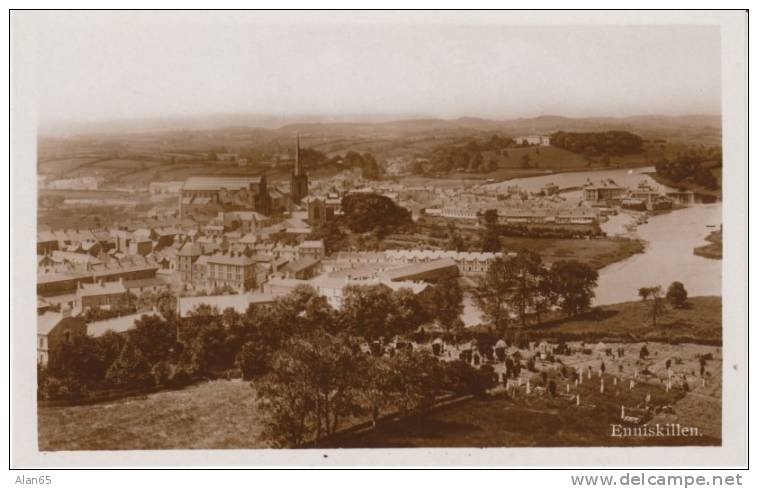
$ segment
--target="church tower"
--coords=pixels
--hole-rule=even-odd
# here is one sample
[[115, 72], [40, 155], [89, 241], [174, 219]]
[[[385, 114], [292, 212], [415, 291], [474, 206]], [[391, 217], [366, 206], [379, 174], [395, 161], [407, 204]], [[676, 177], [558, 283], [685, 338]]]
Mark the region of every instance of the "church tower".
[[290, 193], [292, 202], [299, 205], [304, 197], [308, 196], [308, 178], [306, 173], [303, 168], [300, 153], [300, 137], [298, 133], [296, 141], [295, 162], [290, 181]]

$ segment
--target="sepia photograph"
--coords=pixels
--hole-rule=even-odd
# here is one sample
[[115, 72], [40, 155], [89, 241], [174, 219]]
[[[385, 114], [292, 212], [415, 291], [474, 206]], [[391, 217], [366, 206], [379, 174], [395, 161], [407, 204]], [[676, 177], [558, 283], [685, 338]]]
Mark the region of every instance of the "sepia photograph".
[[554, 465], [578, 448], [614, 449], [616, 466], [634, 453], [654, 464], [662, 452], [683, 464], [718, 460], [733, 465], [746, 461], [747, 274], [745, 11], [717, 12], [283, 12], [16, 11], [11, 13], [12, 157], [12, 233], [16, 233], [10, 330], [14, 403], [17, 460], [33, 466], [96, 466], [109, 460], [159, 466], [162, 460], [201, 466], [228, 452], [239, 454], [242, 465], [334, 462], [372, 466], [372, 452], [396, 463], [451, 464], [456, 449], [476, 450], [470, 463]]

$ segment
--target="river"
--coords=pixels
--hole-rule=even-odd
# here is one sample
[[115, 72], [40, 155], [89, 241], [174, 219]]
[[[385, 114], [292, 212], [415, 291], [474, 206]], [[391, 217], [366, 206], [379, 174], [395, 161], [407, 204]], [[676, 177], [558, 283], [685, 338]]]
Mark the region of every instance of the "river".
[[[607, 235], [623, 235], [635, 237], [646, 241], [646, 251], [600, 269], [593, 305], [600, 305], [639, 300], [638, 289], [642, 287], [661, 285], [665, 290], [672, 281], [682, 281], [690, 296], [709, 295], [721, 295], [721, 260], [708, 259], [693, 254], [693, 248], [707, 244], [705, 237], [722, 223], [722, 207], [720, 203], [712, 204], [700, 204], [651, 217], [630, 234], [623, 225], [635, 221], [635, 213], [622, 212], [601, 225]], [[600, 170], [557, 173], [542, 176], [514, 179], [483, 185], [489, 188], [504, 191], [510, 186], [518, 186], [529, 192], [538, 192], [546, 183], [553, 183], [564, 189], [583, 186], [588, 180], [597, 182], [601, 179], [611, 179], [621, 186], [632, 188], [644, 183], [663, 192], [673, 190], [654, 181], [647, 173], [654, 171], [653, 166], [644, 168]], [[476, 324], [481, 321], [481, 313], [469, 297], [464, 302], [464, 322], [468, 325]], [[577, 190], [560, 194], [569, 201], [581, 199], [581, 191]]]
[[638, 226], [635, 236], [646, 241], [645, 252], [605, 267], [599, 271], [598, 286], [595, 291], [595, 305], [608, 304], [627, 301], [638, 300], [638, 288], [648, 286], [661, 285], [666, 289], [671, 282], [678, 280], [683, 283], [690, 296], [709, 295], [721, 295], [721, 274], [722, 260], [704, 258], [693, 254], [693, 248], [707, 244], [704, 238], [722, 224], [722, 204], [701, 204], [649, 218], [648, 223]]
[[[648, 286], [661, 285], [665, 288], [673, 281], [682, 281], [690, 296], [705, 295], [721, 295], [721, 271], [722, 261], [705, 258], [693, 254], [693, 248], [707, 244], [704, 238], [722, 223], [721, 203], [713, 204], [700, 204], [649, 218], [648, 222], [639, 226], [632, 235], [647, 242], [645, 252], [600, 269], [594, 304], [598, 305], [638, 300], [638, 288]], [[656, 182], [647, 173], [655, 171], [653, 167], [644, 168], [599, 170], [557, 173], [534, 177], [528, 177], [487, 184], [486, 187], [503, 190], [510, 186], [518, 186], [530, 192], [539, 191], [546, 183], [553, 183], [563, 189], [583, 186], [588, 180], [598, 183], [600, 179], [611, 179], [621, 186], [632, 188], [644, 183], [663, 192], [674, 190]], [[628, 234], [623, 225], [635, 220], [628, 213], [620, 213], [601, 226], [609, 235]], [[579, 190], [560, 194], [569, 201], [582, 198]]]

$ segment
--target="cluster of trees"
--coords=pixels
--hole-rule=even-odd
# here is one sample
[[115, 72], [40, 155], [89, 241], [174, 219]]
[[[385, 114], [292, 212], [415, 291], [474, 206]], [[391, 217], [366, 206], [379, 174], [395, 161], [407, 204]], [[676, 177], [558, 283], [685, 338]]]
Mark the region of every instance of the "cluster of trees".
[[547, 268], [542, 262], [540, 256], [533, 252], [525, 250], [516, 254], [495, 259], [475, 290], [475, 300], [487, 319], [493, 323], [497, 330], [506, 335], [514, 318], [522, 328], [527, 326], [529, 316], [535, 316], [539, 323], [542, 315], [556, 306], [569, 316], [580, 314], [588, 309], [594, 296], [594, 289], [597, 285], [598, 273], [587, 264], [574, 260], [557, 261]]
[[560, 131], [551, 135], [551, 145], [590, 157], [603, 156], [615, 156], [641, 153], [643, 148], [643, 139], [639, 136], [630, 132], [624, 131], [586, 132], [581, 133]]
[[659, 285], [653, 286], [643, 287], [638, 290], [638, 294], [642, 301], [649, 304], [652, 326], [656, 328], [658, 319], [666, 312], [667, 306], [666, 301], [671, 306], [675, 308], [683, 308], [687, 305], [688, 292], [682, 283], [678, 281], [674, 281], [669, 285], [664, 297], [663, 287]]
[[369, 354], [363, 351], [354, 338], [343, 334], [331, 334], [319, 328], [305, 335], [293, 337], [273, 356], [271, 372], [256, 384], [261, 407], [266, 414], [264, 421], [267, 437], [278, 446], [290, 447], [301, 446], [307, 442], [317, 446], [320, 440], [336, 432], [345, 420], [361, 416], [370, 418], [376, 426], [383, 415], [391, 412], [406, 415], [422, 412], [430, 407], [438, 396], [444, 393], [469, 394], [480, 395], [494, 384], [495, 378], [492, 369], [476, 369], [461, 361], [443, 362], [426, 353], [400, 349], [391, 354]]
[[314, 168], [326, 164], [335, 164], [344, 166], [350, 168], [360, 168], [363, 179], [372, 180], [377, 180], [381, 178], [382, 174], [382, 170], [378, 162], [373, 154], [367, 152], [361, 153], [354, 151], [349, 151], [342, 155], [338, 154], [328, 158], [323, 152], [310, 148], [302, 148], [300, 152], [301, 161], [306, 168]]
[[377, 230], [381, 231], [385, 234], [396, 228], [411, 224], [411, 213], [403, 207], [397, 205], [388, 197], [372, 193], [351, 193], [342, 199], [341, 206], [345, 223], [351, 231], [361, 233]]
[[[246, 379], [268, 372], [274, 355], [290, 338], [317, 330], [373, 340], [383, 337], [410, 334], [422, 324], [431, 321], [452, 325], [452, 316], [460, 314], [462, 297], [459, 289], [454, 284], [435, 287], [428, 291], [429, 297], [423, 298], [406, 289], [392, 290], [384, 286], [354, 286], [346, 289], [342, 308], [337, 312], [312, 287], [302, 286], [268, 306], [252, 306], [242, 315], [229, 308], [221, 313], [203, 305], [184, 318], [179, 318], [169, 305], [159, 308], [160, 314], [144, 315], [136, 321], [135, 328], [123, 334], [108, 333], [100, 337], [77, 337], [64, 345], [47, 369], [40, 372], [39, 397], [45, 399], [65, 398], [76, 399], [86, 396], [87, 392], [112, 388], [156, 388], [180, 386], [198, 379], [241, 374]], [[436, 294], [444, 296], [448, 303], [438, 308]]]
[[655, 163], [656, 172], [665, 178], [675, 183], [679, 183], [690, 181], [696, 184], [709, 189], [714, 189], [718, 188], [718, 182], [709, 168], [722, 166], [722, 151], [720, 147], [712, 147], [710, 148], [694, 148], [682, 153], [671, 159], [663, 157], [657, 160]]
[[499, 167], [498, 162], [499, 156], [508, 156], [507, 149], [517, 145], [512, 139], [498, 135], [494, 135], [487, 139], [469, 139], [464, 143], [459, 142], [444, 144], [434, 148], [425, 160], [416, 160], [411, 168], [412, 173], [419, 174], [453, 171], [457, 169], [462, 169], [466, 171], [484, 173], [495, 171]]
[[343, 156], [336, 156], [331, 159], [334, 161], [341, 161], [343, 165], [352, 168], [360, 168], [361, 172], [362, 178], [369, 180], [377, 180], [381, 178], [382, 172], [380, 167], [375, 157], [370, 153], [360, 153], [353, 151], [349, 151]]

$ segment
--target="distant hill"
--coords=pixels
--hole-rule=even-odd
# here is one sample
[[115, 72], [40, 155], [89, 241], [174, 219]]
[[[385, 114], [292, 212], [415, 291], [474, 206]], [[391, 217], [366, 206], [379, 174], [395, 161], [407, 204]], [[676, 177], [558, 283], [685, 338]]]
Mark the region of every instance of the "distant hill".
[[[536, 117], [499, 120], [470, 117], [463, 117], [455, 119], [421, 118], [383, 119], [379, 116], [342, 116], [338, 118], [327, 118], [315, 116], [277, 116], [246, 114], [214, 114], [205, 116], [156, 118], [140, 120], [121, 120], [79, 123], [44, 125], [40, 127], [40, 134], [47, 136], [90, 134], [142, 133], [161, 131], [192, 131], [230, 129], [248, 129], [259, 128], [283, 132], [346, 133], [374, 132], [403, 134], [436, 131], [462, 130], [481, 131], [507, 131], [514, 135], [566, 131], [610, 130], [667, 131], [678, 129], [721, 129], [721, 115], [693, 115], [671, 116], [650, 115], [623, 117], [603, 117], [575, 118], [552, 115], [545, 115]], [[288, 122], [295, 119], [299, 122]]]
[[[644, 156], [673, 156], [690, 146], [721, 146], [721, 118], [714, 115], [609, 117], [573, 118], [553, 115], [505, 120], [465, 117], [450, 119], [412, 117], [382, 120], [381, 116], [331, 118], [304, 116], [291, 123], [292, 117], [228, 114], [203, 117], [168, 118], [145, 121], [121, 121], [58, 127], [51, 134], [42, 127], [38, 145], [38, 172], [52, 178], [95, 176], [107, 187], [127, 185], [144, 186], [150, 182], [180, 179], [198, 172], [221, 174], [240, 172], [258, 174], [265, 169], [274, 177], [285, 176], [294, 153], [294, 135], [301, 134], [302, 147], [317, 150], [330, 158], [350, 152], [369, 153], [381, 164], [392, 161], [400, 167], [416, 159], [426, 158], [438, 148], [460, 146], [472, 140], [488, 140], [493, 136], [506, 137], [563, 132], [629, 131], [642, 137], [646, 148], [645, 155], [615, 158], [610, 162], [591, 162], [557, 148], [543, 150], [541, 155], [537, 149], [509, 151], [510, 155], [484, 153], [487, 161], [497, 160], [497, 171], [489, 170], [487, 178], [501, 177], [519, 170], [573, 169], [608, 164], [614, 166], [639, 166], [646, 163]], [[206, 156], [212, 153], [235, 153], [250, 163], [239, 168], [235, 162], [212, 161]], [[317, 170], [320, 174], [336, 173], [341, 168], [326, 166]], [[529, 154], [528, 166], [521, 153]]]

